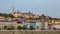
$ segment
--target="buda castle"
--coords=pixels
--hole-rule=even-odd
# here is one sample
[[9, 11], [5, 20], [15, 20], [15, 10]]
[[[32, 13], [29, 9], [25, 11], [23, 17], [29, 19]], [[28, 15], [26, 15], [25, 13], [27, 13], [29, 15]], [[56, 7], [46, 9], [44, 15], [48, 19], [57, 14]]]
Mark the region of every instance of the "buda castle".
[[12, 5], [12, 15], [15, 17], [20, 17], [31, 18], [29, 17], [33, 18], [37, 18], [35, 17], [39, 18], [39, 15], [35, 14], [37, 15], [35, 15], [29, 11], [28, 13], [23, 13], [18, 10], [19, 11], [15, 11], [14, 9], [14, 5]]

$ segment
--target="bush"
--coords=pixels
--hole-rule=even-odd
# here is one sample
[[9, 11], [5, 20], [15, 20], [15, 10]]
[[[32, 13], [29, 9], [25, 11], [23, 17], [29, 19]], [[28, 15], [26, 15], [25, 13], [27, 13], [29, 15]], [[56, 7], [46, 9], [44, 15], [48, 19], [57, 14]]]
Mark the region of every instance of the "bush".
[[6, 29], [8, 30], [14, 30], [15, 28], [12, 24], [11, 26]]
[[39, 29], [39, 26], [37, 26], [37, 29]]
[[7, 26], [4, 26], [4, 29], [7, 29]]
[[25, 26], [20, 27], [24, 30], [25, 28]]
[[57, 30], [55, 29], [57, 28], [53, 27], [54, 30]]
[[0, 29], [1, 31], [1, 26]]
[[29, 25], [28, 30], [32, 30], [33, 28], [34, 27], [30, 26]]
[[20, 30], [22, 29], [21, 26], [17, 26], [17, 29]]

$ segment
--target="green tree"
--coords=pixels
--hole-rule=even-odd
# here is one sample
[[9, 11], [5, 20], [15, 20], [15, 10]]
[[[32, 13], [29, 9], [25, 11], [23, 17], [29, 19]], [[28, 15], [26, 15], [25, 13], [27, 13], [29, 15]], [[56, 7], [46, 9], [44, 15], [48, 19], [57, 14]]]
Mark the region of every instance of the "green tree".
[[21, 26], [17, 26], [17, 29], [20, 30], [22, 29]]
[[57, 28], [53, 27], [54, 30], [57, 30], [55, 29]]
[[1, 16], [2, 16], [1, 12], [0, 15]]
[[5, 13], [4, 16], [6, 18], [10, 17], [9, 16], [9, 15]]
[[23, 18], [23, 16], [18, 16], [19, 18]]
[[51, 20], [52, 20], [52, 18], [48, 18]]
[[7, 30], [14, 30], [16, 28], [12, 25], [8, 27]]
[[0, 29], [1, 31], [1, 26]]
[[7, 26], [4, 26], [4, 29], [7, 29]]
[[28, 28], [28, 30], [32, 30], [34, 28], [30, 25]]
[[37, 26], [37, 29], [39, 29], [39, 26]]
[[9, 17], [13, 18], [15, 17], [11, 14], [9, 14]]
[[25, 26], [20, 27], [24, 30], [25, 28]]

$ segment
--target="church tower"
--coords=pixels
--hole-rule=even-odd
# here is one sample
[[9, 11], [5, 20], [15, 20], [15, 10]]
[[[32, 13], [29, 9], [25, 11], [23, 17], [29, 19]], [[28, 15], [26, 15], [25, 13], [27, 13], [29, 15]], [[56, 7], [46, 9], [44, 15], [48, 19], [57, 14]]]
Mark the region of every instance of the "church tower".
[[14, 12], [14, 5], [12, 5], [12, 15]]

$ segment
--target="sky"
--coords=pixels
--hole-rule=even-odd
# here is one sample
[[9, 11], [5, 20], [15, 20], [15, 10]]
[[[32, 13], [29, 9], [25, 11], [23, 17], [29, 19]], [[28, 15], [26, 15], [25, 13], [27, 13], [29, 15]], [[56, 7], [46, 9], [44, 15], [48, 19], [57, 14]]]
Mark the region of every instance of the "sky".
[[17, 11], [19, 10], [21, 12], [29, 12], [29, 11], [34, 14], [38, 14], [41, 15], [43, 13], [45, 15], [56, 18], [60, 18], [60, 0], [0, 0], [0, 12], [3, 13], [10, 13], [12, 10], [12, 5], [14, 5], [14, 10]]

